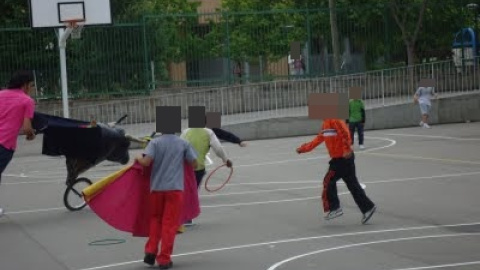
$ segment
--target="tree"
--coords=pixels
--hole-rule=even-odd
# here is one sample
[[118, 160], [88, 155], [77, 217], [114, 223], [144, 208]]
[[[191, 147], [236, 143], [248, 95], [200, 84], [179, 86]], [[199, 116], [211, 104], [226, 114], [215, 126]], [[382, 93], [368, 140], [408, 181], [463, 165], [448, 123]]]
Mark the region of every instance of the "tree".
[[[392, 15], [401, 31], [403, 40], [406, 47], [408, 60], [407, 63], [408, 66], [414, 65], [415, 61], [415, 47], [419, 33], [421, 29], [427, 5], [427, 0], [419, 0], [415, 0], [411, 5], [407, 5], [403, 0], [404, 5], [399, 5], [398, 0], [390, 0], [390, 4]], [[417, 7], [420, 1], [420, 9], [416, 12]]]
[[290, 48], [290, 43], [294, 41], [299, 41], [304, 44], [307, 40], [307, 35], [305, 27], [306, 23], [306, 12], [293, 11], [294, 1], [290, 0], [279, 1], [257, 0], [246, 0], [242, 1], [232, 0], [223, 0], [222, 5], [223, 10], [221, 23], [223, 27], [215, 29], [223, 32], [225, 51], [223, 51], [223, 56], [239, 62], [245, 61], [257, 64], [262, 68], [260, 75], [265, 74], [269, 62], [275, 61], [288, 55]]
[[330, 17], [330, 21], [332, 40], [332, 45], [334, 57], [334, 69], [336, 74], [340, 69], [340, 58], [339, 39], [338, 34], [337, 19], [336, 12], [337, 14], [336, 5], [336, 0], [329, 0]]

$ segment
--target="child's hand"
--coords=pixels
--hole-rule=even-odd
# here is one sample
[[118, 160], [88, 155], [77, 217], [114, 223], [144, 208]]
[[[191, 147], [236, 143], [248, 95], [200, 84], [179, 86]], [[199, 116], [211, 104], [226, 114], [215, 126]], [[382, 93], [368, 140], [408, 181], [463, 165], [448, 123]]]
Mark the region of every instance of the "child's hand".
[[354, 152], [350, 151], [346, 153], [344, 153], [343, 157], [347, 159], [350, 159], [352, 157], [352, 153]]
[[31, 141], [35, 139], [35, 133], [29, 133], [28, 135], [27, 133], [26, 139], [29, 141]]

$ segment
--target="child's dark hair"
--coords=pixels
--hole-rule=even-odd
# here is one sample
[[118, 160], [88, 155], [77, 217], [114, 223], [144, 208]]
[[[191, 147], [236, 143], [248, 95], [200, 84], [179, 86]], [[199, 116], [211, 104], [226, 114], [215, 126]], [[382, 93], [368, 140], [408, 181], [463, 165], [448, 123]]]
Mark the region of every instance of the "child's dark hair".
[[26, 70], [22, 70], [15, 72], [8, 83], [7, 86], [8, 89], [19, 89], [23, 87], [24, 85], [34, 81], [34, 77], [33, 72]]

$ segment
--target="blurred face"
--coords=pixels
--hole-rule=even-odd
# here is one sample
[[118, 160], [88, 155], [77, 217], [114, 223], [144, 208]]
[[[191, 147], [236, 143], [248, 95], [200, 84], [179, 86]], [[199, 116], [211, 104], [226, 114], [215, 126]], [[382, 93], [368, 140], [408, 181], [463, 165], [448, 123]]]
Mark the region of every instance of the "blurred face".
[[310, 94], [308, 102], [308, 117], [311, 119], [319, 119], [323, 120], [328, 119], [348, 119], [348, 97], [346, 94], [334, 93], [313, 93], [315, 94]]
[[33, 82], [29, 82], [29, 83], [24, 85], [23, 90], [24, 90], [26, 94], [30, 95], [30, 96], [35, 93], [35, 83]]

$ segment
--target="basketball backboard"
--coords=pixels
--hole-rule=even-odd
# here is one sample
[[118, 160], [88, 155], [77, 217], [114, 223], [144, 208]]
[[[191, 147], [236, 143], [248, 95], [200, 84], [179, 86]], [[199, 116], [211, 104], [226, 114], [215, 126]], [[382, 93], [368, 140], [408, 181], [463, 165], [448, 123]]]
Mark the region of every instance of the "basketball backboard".
[[30, 11], [31, 27], [36, 28], [64, 28], [68, 22], [74, 20], [81, 21], [84, 26], [95, 25], [103, 25], [112, 24], [111, 0], [30, 0]]

